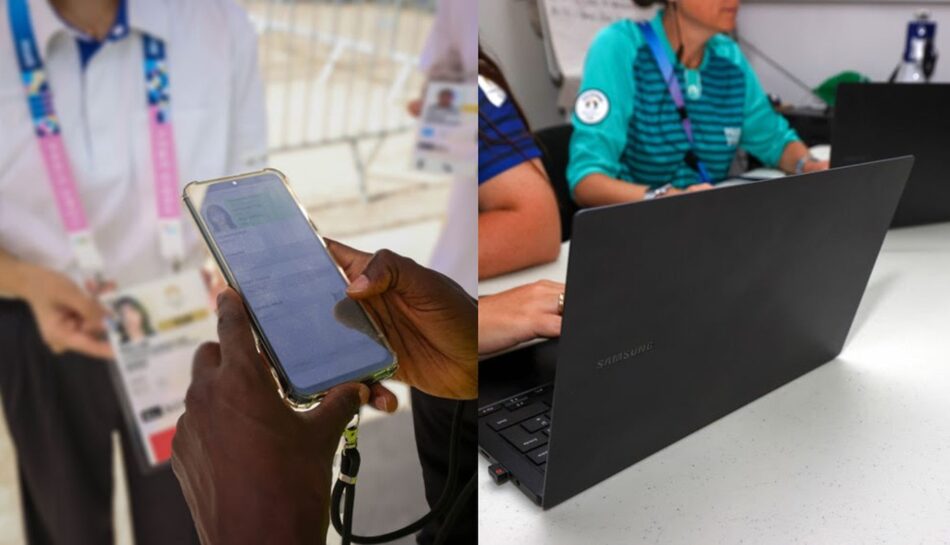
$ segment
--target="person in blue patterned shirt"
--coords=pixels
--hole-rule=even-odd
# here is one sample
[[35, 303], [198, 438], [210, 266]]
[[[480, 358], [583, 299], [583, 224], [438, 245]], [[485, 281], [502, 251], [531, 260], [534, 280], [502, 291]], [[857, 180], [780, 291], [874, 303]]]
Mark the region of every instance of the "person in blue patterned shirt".
[[[479, 159], [479, 277], [486, 278], [553, 261], [559, 256], [561, 238], [559, 214], [555, 197], [540, 159], [542, 154], [529, 128], [522, 111], [497, 64], [479, 50], [479, 126], [478, 135]], [[479, 354], [490, 354], [538, 337], [556, 337], [560, 335], [561, 321], [559, 300], [563, 296], [564, 284], [542, 280], [479, 298]]]
[[541, 154], [522, 112], [498, 66], [479, 49], [479, 106], [478, 152], [479, 173], [478, 178], [479, 278], [483, 279], [555, 260], [559, 254], [561, 237], [557, 202], [540, 159]]

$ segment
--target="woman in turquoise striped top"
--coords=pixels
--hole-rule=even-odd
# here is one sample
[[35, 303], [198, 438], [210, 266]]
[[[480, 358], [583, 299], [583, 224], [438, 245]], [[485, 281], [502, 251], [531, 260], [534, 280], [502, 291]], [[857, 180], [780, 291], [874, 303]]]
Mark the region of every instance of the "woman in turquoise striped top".
[[[827, 162], [815, 160], [784, 118], [774, 111], [758, 80], [735, 41], [724, 34], [734, 29], [739, 0], [670, 0], [666, 2], [635, 0], [638, 5], [669, 4], [644, 28], [629, 19], [615, 22], [598, 33], [587, 54], [584, 73], [573, 116], [574, 133], [571, 142], [568, 178], [575, 200], [584, 207], [640, 200], [709, 188], [710, 184], [725, 179], [736, 152], [741, 147], [765, 164], [792, 174], [827, 169]], [[691, 145], [670, 89], [675, 76], [694, 137]], [[660, 57], [668, 59], [673, 71], [664, 79]]]

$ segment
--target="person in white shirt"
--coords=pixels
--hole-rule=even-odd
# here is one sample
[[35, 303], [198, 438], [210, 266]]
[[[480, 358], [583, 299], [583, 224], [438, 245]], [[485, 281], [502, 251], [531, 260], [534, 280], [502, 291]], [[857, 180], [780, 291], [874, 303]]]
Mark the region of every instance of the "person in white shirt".
[[[476, 85], [478, 70], [478, 2], [471, 0], [438, 0], [436, 18], [421, 56], [420, 67], [425, 73], [429, 82], [444, 81]], [[477, 207], [478, 197], [477, 168], [473, 157], [470, 170], [454, 172], [446, 219], [432, 255], [430, 267], [455, 280], [470, 296], [477, 296], [478, 270], [478, 226]], [[435, 505], [448, 478], [449, 461], [445, 442], [450, 435], [455, 403], [428, 394], [416, 388], [411, 388], [411, 397], [416, 444], [422, 465], [427, 500], [430, 506]], [[466, 482], [474, 473], [476, 466], [476, 436], [475, 401], [467, 401], [464, 410], [463, 432], [460, 447], [463, 454], [457, 474], [457, 482]], [[449, 531], [447, 542], [457, 544], [474, 543], [477, 532], [475, 500], [464, 503], [456, 523]], [[445, 521], [443, 516], [430, 522], [417, 536], [417, 544], [426, 545], [434, 542]], [[410, 102], [408, 109], [415, 117], [420, 115], [424, 103], [421, 99]]]
[[[102, 335], [103, 311], [93, 293], [102, 285], [129, 286], [171, 273], [173, 266], [161, 247], [153, 171], [152, 112], [144, 68], [148, 44], [161, 44], [167, 72], [168, 106], [177, 160], [178, 192], [184, 183], [262, 167], [266, 151], [266, 121], [255, 34], [246, 14], [231, 0], [7, 0], [0, 12], [0, 245], [0, 395], [16, 451], [27, 542], [93, 545], [112, 542], [112, 433], [118, 430], [122, 443], [136, 544], [198, 543], [177, 482], [169, 468], [142, 473], [130, 448], [136, 439], [129, 436], [109, 373], [110, 348]], [[69, 192], [51, 185], [49, 154], [42, 137], [55, 124], [71, 168], [74, 189], [99, 256], [104, 284], [88, 282], [61, 206]], [[44, 106], [26, 101], [41, 86], [25, 87], [24, 69], [40, 60], [57, 114], [38, 123], [35, 109]], [[185, 221], [181, 234], [180, 262], [183, 266], [199, 267], [207, 256], [195, 230]], [[32, 32], [35, 49], [20, 37], [25, 27]]]
[[[427, 81], [448, 81], [475, 85], [478, 73], [478, 2], [467, 0], [438, 0], [437, 13], [420, 60], [420, 69], [426, 73]], [[434, 249], [430, 264], [432, 268], [447, 275], [458, 283], [472, 296], [477, 296], [478, 268], [477, 237], [477, 190], [476, 173], [477, 167], [473, 161], [470, 172], [453, 172], [454, 179], [450, 195], [446, 222]], [[411, 102], [408, 108], [412, 114], [417, 116], [421, 114], [422, 99]]]

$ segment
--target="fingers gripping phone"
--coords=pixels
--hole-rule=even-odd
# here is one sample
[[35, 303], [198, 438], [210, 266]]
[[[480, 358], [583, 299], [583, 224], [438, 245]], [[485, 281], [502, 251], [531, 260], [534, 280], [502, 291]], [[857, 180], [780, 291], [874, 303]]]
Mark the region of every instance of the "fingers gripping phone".
[[397, 366], [396, 356], [378, 327], [360, 304], [346, 297], [348, 281], [290, 188], [284, 175], [277, 170], [267, 169], [254, 173], [190, 183], [184, 189], [184, 201], [228, 283], [243, 296], [259, 348], [266, 356], [282, 396], [293, 408], [306, 409], [316, 404], [332, 386], [351, 381], [374, 382], [393, 376]]

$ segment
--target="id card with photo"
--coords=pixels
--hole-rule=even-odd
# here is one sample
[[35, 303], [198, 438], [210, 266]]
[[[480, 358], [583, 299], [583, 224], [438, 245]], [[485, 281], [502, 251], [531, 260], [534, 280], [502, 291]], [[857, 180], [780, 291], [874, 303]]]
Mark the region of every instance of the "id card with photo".
[[477, 90], [475, 85], [433, 81], [429, 81], [420, 117], [414, 161], [416, 168], [423, 171], [448, 174], [467, 168], [474, 168], [475, 160], [477, 121]]
[[206, 341], [216, 340], [216, 321], [207, 289], [199, 271], [191, 270], [104, 296], [103, 303], [113, 312], [108, 321], [108, 334], [116, 356], [113, 375], [122, 401], [126, 420], [139, 446], [137, 456], [145, 470], [168, 462], [171, 456], [171, 446], [177, 420], [184, 411], [184, 400], [190, 381], [193, 356], [198, 346]]

